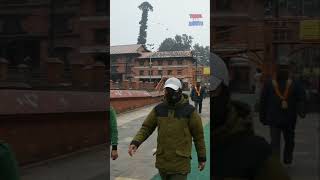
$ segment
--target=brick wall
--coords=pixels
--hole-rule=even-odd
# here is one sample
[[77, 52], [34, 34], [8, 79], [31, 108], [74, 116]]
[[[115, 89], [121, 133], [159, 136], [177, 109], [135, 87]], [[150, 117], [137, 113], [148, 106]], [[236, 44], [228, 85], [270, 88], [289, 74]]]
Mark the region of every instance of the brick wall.
[[120, 112], [124, 112], [130, 110], [142, 107], [148, 105], [160, 102], [163, 97], [163, 93], [157, 92], [138, 91], [130, 90], [111, 90], [110, 95], [111, 98], [110, 101], [111, 104], [118, 113]]
[[[24, 165], [45, 160], [86, 148], [105, 143], [109, 137], [107, 108], [108, 104], [106, 96], [101, 93], [69, 92], [62, 92], [2, 90], [1, 92], [2, 106], [0, 106], [0, 138], [11, 145], [20, 165]], [[159, 102], [162, 98], [162, 94], [157, 92], [150, 93], [145, 91], [111, 91], [111, 105], [115, 108], [117, 112], [123, 112]]]
[[107, 142], [108, 134], [108, 117], [107, 112], [82, 112], [76, 113], [65, 113], [43, 114], [31, 114], [9, 115], [0, 115], [1, 127], [0, 135], [1, 139], [11, 145], [19, 163], [19, 164], [24, 165], [45, 160], [96, 145], [102, 144]]
[[158, 103], [161, 101], [162, 97], [151, 97], [145, 98], [139, 97], [141, 98], [131, 97], [133, 98], [119, 99], [111, 99], [111, 104], [118, 113], [124, 112], [138, 108], [153, 104]]
[[0, 139], [8, 143], [12, 146], [20, 164], [27, 164], [44, 160], [92, 146], [105, 143], [108, 136], [108, 130], [107, 99], [105, 93], [89, 92], [43, 91], [21, 90], [0, 90], [0, 98], [2, 102], [0, 105]]

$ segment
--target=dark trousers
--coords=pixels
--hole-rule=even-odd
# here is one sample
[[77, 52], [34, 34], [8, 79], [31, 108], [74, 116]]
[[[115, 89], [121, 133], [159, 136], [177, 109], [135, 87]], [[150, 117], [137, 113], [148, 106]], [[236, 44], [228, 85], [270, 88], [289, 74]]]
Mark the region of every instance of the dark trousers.
[[162, 180], [187, 180], [187, 175], [189, 174], [168, 174], [161, 172], [159, 172], [160, 175]]
[[[196, 110], [198, 110], [199, 113], [201, 113], [202, 110], [202, 101], [194, 101], [195, 106]], [[199, 108], [199, 109], [198, 109]]]
[[284, 139], [284, 147], [283, 156], [284, 162], [288, 162], [288, 163], [292, 162], [295, 143], [294, 141], [295, 135], [295, 127], [293, 126], [289, 127], [281, 128], [272, 127], [270, 128], [271, 144], [273, 151], [280, 159], [281, 155], [281, 134], [283, 135]]

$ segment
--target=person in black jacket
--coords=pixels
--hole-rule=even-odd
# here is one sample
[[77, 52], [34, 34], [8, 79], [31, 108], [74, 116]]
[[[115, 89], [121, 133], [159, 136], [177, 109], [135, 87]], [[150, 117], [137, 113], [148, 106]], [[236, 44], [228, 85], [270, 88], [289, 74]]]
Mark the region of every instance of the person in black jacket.
[[287, 59], [281, 61], [277, 64], [277, 68], [276, 77], [270, 80], [266, 81], [262, 90], [260, 100], [260, 121], [265, 125], [270, 126], [271, 145], [274, 151], [280, 159], [280, 144], [281, 134], [283, 134], [284, 139], [285, 143], [283, 155], [283, 160], [284, 164], [288, 165], [292, 165], [294, 148], [295, 144], [294, 141], [296, 124], [298, 115], [303, 118], [305, 117], [305, 112], [304, 105], [306, 97], [305, 90], [299, 82], [294, 80], [289, 77], [289, 73], [290, 67]]
[[195, 107], [198, 111], [200, 115], [202, 111], [202, 104], [203, 100], [206, 96], [206, 92], [204, 87], [201, 86], [200, 82], [197, 82], [196, 86], [192, 88], [191, 94], [190, 96], [192, 101], [194, 101]]

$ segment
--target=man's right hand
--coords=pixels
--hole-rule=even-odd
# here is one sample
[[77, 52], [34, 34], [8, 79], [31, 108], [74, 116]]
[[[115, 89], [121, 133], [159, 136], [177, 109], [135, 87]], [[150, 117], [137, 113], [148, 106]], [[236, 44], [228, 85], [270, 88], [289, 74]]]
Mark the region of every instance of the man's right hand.
[[205, 162], [199, 162], [198, 168], [201, 172], [205, 167]]
[[137, 149], [137, 146], [136, 146], [132, 144], [130, 145], [129, 146], [128, 152], [131, 157], [134, 155]]

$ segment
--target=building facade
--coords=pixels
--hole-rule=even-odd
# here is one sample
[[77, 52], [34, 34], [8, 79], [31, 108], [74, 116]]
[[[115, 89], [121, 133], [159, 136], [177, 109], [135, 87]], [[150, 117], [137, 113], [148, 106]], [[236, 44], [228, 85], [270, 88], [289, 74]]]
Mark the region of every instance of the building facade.
[[0, 1], [0, 58], [7, 60], [9, 67], [13, 70], [22, 64], [29, 66], [34, 75], [38, 77], [46, 73], [45, 71], [47, 60], [52, 57], [57, 58], [62, 61], [65, 70], [65, 74], [71, 73], [72, 69], [72, 64], [82, 64], [85, 66], [90, 65], [98, 61], [106, 62], [108, 37], [108, 13], [107, 2], [104, 0], [66, 0], [62, 1], [44, 0], [14, 0], [10, 1]]
[[[320, 1], [318, 0], [281, 0], [283, 1], [278, 1], [279, 13], [280, 16], [295, 16], [314, 17], [319, 17], [320, 15], [320, 10], [319, 12], [320, 6]], [[271, 15], [275, 8], [271, 8], [276, 5], [272, 3], [272, 0], [267, 0], [265, 6], [266, 4], [266, 15]]]
[[195, 60], [191, 51], [166, 51], [162, 52], [155, 52], [143, 54], [142, 56], [135, 59], [134, 68], [133, 66], [134, 77], [137, 81], [158, 82], [164, 77], [170, 78], [171, 77], [176, 77], [180, 79], [186, 85], [194, 83], [195, 79]]
[[211, 2], [211, 22], [216, 22], [211, 24], [211, 49], [225, 60], [230, 69], [230, 76], [232, 89], [236, 91], [251, 92], [254, 84], [253, 78], [257, 67], [262, 64], [263, 59], [264, 43], [264, 0], [246, 0], [242, 1], [232, 0], [220, 0]]
[[134, 44], [130, 45], [125, 45], [111, 46], [110, 49], [110, 69], [111, 67], [110, 75], [111, 75], [110, 79], [115, 82], [121, 82], [124, 80], [132, 80], [134, 77], [134, 73], [133, 69], [135, 61], [135, 59], [145, 54], [148, 54], [150, 51], [146, 49], [147, 48], [143, 45], [139, 44]]
[[96, 61], [101, 61], [105, 62], [107, 59], [107, 52], [109, 48], [107, 45], [110, 44], [109, 39], [109, 14], [108, 1], [104, 0], [81, 0], [80, 7], [80, 50], [80, 59], [85, 63], [90, 64]]

